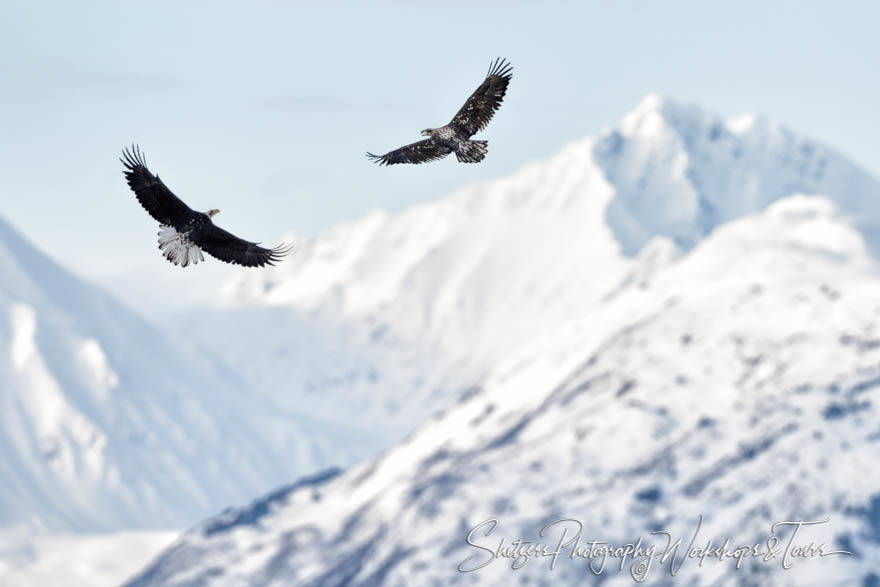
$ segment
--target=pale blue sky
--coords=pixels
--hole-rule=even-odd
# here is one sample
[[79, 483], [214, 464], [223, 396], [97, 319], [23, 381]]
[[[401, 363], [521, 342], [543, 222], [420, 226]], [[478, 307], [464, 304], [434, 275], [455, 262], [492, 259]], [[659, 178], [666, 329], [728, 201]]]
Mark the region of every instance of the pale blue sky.
[[[138, 206], [124, 183], [116, 157], [125, 143], [140, 142], [152, 170], [195, 209], [221, 208], [217, 223], [245, 238], [273, 243], [290, 230], [310, 236], [376, 208], [394, 209], [442, 196], [458, 185], [508, 174], [527, 162], [553, 155], [564, 143], [613, 125], [651, 90], [728, 115], [757, 111], [829, 144], [880, 176], [880, 142], [878, 4], [874, 2], [607, 2], [535, 3], [455, 1], [303, 4], [292, 2], [38, 2], [6, 0], [0, 25], [0, 213], [56, 258], [82, 274], [112, 285], [115, 274], [138, 275], [127, 287], [154, 279], [182, 286], [195, 281], [196, 270], [208, 282], [240, 270], [216, 262], [183, 271], [168, 264], [156, 251], [154, 222]], [[516, 70], [503, 108], [481, 138], [490, 140], [490, 154], [481, 165], [461, 165], [450, 159], [424, 166], [379, 168], [362, 157], [366, 149], [380, 153], [418, 139], [419, 129], [446, 123], [483, 77], [491, 59], [506, 55]]]

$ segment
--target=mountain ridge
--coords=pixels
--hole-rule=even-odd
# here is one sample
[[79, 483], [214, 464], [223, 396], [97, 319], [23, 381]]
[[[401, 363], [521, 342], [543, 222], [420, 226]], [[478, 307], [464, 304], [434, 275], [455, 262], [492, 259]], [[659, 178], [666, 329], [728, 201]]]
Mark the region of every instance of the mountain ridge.
[[[246, 309], [268, 325], [285, 321], [316, 335], [305, 346], [294, 343], [287, 337], [262, 336], [253, 350], [215, 342], [239, 339], [233, 326], [226, 332], [210, 318], [187, 324], [207, 347], [230, 362], [253, 365], [257, 376], [244, 375], [258, 393], [307, 399], [305, 409], [314, 417], [334, 420], [359, 431], [362, 421], [389, 420], [388, 434], [372, 443], [377, 447], [392, 442], [481, 379], [500, 360], [530, 340], [565, 323], [568, 316], [588, 311], [624, 283], [690, 250], [722, 223], [762, 210], [772, 202], [795, 193], [828, 194], [853, 218], [875, 252], [880, 218], [868, 203], [880, 193], [880, 183], [833, 151], [763, 117], [749, 116], [726, 120], [703, 109], [650, 94], [616, 126], [564, 146], [555, 157], [525, 166], [508, 177], [462, 187], [439, 201], [420, 204], [394, 215], [379, 211], [300, 243], [297, 255], [273, 270], [230, 279], [218, 298], [223, 309]], [[288, 362], [261, 359], [289, 355]], [[390, 399], [385, 389], [399, 390]], [[329, 364], [322, 356], [337, 355]], [[207, 335], [198, 334], [207, 321]]]
[[[103, 290], [84, 281], [57, 265], [0, 218], [0, 406], [0, 450], [5, 489], [0, 494], [0, 519], [5, 527], [23, 527], [35, 530], [102, 531], [129, 528], [166, 528], [186, 524], [197, 511], [206, 513], [280, 481], [309, 464], [308, 452], [320, 450], [320, 434], [303, 450], [307, 422], [291, 414], [282, 415], [259, 398], [242, 397], [239, 377], [219, 360], [166, 333], [135, 314]], [[303, 453], [279, 467], [278, 460], [294, 447]], [[225, 469], [228, 462], [242, 463], [233, 475]]]
[[[461, 189], [447, 199], [392, 216], [378, 214], [309, 243], [301, 260], [270, 273], [230, 284], [225, 301], [271, 314], [279, 308], [327, 320], [339, 315], [352, 336], [389, 349], [368, 351], [376, 381], [389, 385], [382, 363], [436, 357], [451, 363], [435, 371], [427, 387], [441, 385], [440, 410], [388, 450], [328, 480], [250, 505], [261, 513], [259, 524], [233, 525], [209, 534], [213, 519], [193, 527], [129, 584], [148, 585], [257, 581], [263, 584], [356, 585], [532, 582], [540, 586], [594, 581], [630, 585], [632, 575], [609, 569], [598, 580], [586, 565], [572, 560], [552, 571], [538, 559], [515, 571], [505, 559], [465, 576], [457, 564], [484, 551], [469, 546], [465, 537], [484, 520], [498, 519], [498, 530], [480, 544], [497, 544], [497, 538], [534, 537], [548, 521], [569, 516], [582, 521], [591, 538], [622, 544], [660, 529], [686, 539], [701, 520], [704, 535], [745, 545], [766, 540], [776, 521], [831, 518], [809, 537], [852, 555], [805, 560], [789, 570], [759, 560], [684, 566], [677, 580], [698, 584], [787, 584], [793, 581], [874, 584], [880, 532], [875, 513], [880, 481], [870, 468], [877, 441], [878, 321], [877, 211], [869, 205], [880, 193], [877, 181], [829, 149], [758, 116], [725, 120], [651, 95], [617, 127], [569, 145], [550, 161], [527, 166], [510, 177]], [[423, 365], [391, 388], [424, 396]], [[358, 394], [381, 391], [381, 385], [365, 386], [355, 377], [341, 379]], [[391, 268], [393, 279], [372, 278], [381, 262], [410, 264]], [[657, 563], [650, 579], [663, 581], [671, 571]], [[414, 261], [406, 244], [425, 236]], [[363, 419], [384, 422], [381, 412], [359, 411]], [[308, 274], [310, 289], [296, 289]]]
[[[581, 520], [585, 538], [624, 544], [660, 529], [687, 540], [702, 517], [702, 537], [742, 544], [764, 543], [776, 521], [832, 519], [805, 538], [854, 555], [799, 560], [791, 569], [754, 558], [737, 570], [732, 560], [682, 566], [678, 581], [731, 585], [825, 580], [830, 585], [872, 580], [873, 563], [880, 554], [880, 527], [874, 514], [880, 480], [870, 467], [878, 438], [876, 408], [880, 386], [878, 330], [880, 274], [864, 240], [828, 198], [795, 196], [774, 203], [765, 211], [722, 226], [687, 255], [642, 282], [634, 281], [596, 310], [577, 318], [569, 327], [505, 360], [479, 387], [386, 453], [325, 481], [249, 506], [262, 513], [258, 524], [225, 525], [219, 533], [212, 519], [192, 528], [129, 585], [183, 585], [193, 581], [317, 585], [443, 584], [460, 581], [497, 585], [526, 580], [539, 585], [574, 584], [593, 576], [584, 562], [565, 558], [552, 572], [540, 556], [514, 571], [509, 560], [496, 560], [466, 577], [456, 566], [485, 552], [466, 543], [467, 533], [489, 519], [499, 520], [494, 535], [479, 533], [477, 543], [494, 549], [499, 537], [537, 539], [541, 526], [559, 517]], [[631, 584], [631, 575], [611, 565], [600, 574], [610, 585]], [[671, 570], [656, 560], [649, 579], [667, 579]]]

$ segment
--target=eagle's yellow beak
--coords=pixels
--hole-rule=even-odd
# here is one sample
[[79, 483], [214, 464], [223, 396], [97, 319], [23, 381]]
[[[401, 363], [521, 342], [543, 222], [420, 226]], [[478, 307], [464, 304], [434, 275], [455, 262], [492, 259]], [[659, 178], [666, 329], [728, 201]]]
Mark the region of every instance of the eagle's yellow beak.
[[212, 217], [220, 213], [220, 210], [218, 209], [212, 209], [207, 212], [207, 213], [209, 217]]

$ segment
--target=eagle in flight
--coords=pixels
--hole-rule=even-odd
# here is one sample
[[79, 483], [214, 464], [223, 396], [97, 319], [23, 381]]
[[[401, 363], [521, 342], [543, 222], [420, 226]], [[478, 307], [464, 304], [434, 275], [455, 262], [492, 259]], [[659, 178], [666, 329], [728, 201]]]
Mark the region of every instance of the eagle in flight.
[[494, 114], [499, 109], [512, 76], [512, 67], [506, 60], [498, 58], [492, 63], [486, 77], [448, 124], [439, 128], [430, 128], [423, 130], [421, 134], [430, 138], [396, 149], [380, 156], [368, 152], [367, 157], [382, 165], [390, 165], [404, 163], [418, 164], [442, 158], [454, 152], [459, 162], [468, 163], [475, 163], [483, 160], [488, 150], [488, 140], [470, 140], [470, 137], [486, 127]]
[[131, 150], [125, 148], [121, 160], [126, 169], [124, 173], [128, 184], [142, 206], [160, 225], [159, 248], [170, 262], [183, 267], [203, 261], [202, 250], [224, 262], [250, 267], [273, 265], [284, 257], [291, 249], [282, 245], [273, 249], [264, 248], [235, 236], [214, 224], [211, 218], [220, 212], [215, 208], [205, 213], [194, 211], [168, 189], [158, 176], [154, 176], [147, 168], [144, 157], [137, 146], [133, 145]]

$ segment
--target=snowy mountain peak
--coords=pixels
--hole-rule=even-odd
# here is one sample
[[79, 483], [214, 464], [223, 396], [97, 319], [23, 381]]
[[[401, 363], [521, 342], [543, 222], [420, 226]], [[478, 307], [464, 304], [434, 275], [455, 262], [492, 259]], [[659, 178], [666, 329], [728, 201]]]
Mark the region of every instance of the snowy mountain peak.
[[[739, 567], [730, 559], [677, 564], [658, 556], [644, 572], [649, 583], [716, 584], [874, 584], [880, 547], [880, 471], [875, 467], [880, 399], [880, 343], [876, 326], [880, 281], [863, 239], [831, 199], [796, 195], [720, 227], [685, 255], [616, 290], [615, 294], [549, 328], [549, 334], [499, 363], [481, 385], [384, 455], [344, 472], [282, 489], [247, 508], [216, 517], [187, 532], [129, 585], [250, 584], [277, 585], [580, 584], [632, 585], [633, 561], [591, 567], [570, 546], [551, 570], [549, 558], [494, 559], [484, 553], [518, 538], [559, 545], [559, 533], [541, 534], [541, 527], [554, 520], [573, 519], [583, 524], [580, 546], [592, 539], [620, 546], [642, 540], [662, 553], [665, 532], [687, 544], [701, 523], [698, 544], [766, 545], [776, 521], [831, 519], [800, 537], [853, 555], [798, 559], [788, 566], [754, 558]], [[672, 252], [669, 239], [655, 239], [643, 251]], [[487, 561], [485, 566], [465, 575], [457, 568], [465, 560]], [[492, 518], [498, 525], [472, 534], [471, 529]]]
[[680, 101], [655, 93], [649, 93], [632, 111], [625, 115], [617, 126], [607, 133], [616, 131], [626, 136], [639, 136], [647, 141], [653, 139], [662, 143], [673, 138], [669, 135], [677, 135], [678, 139], [686, 142], [688, 148], [699, 146], [693, 141], [702, 131], [710, 134], [713, 140], [717, 140], [725, 133], [742, 135], [754, 127], [759, 127], [776, 133], [784, 128], [778, 122], [755, 113], [748, 113], [726, 119], [698, 105]]
[[[598, 135], [569, 145], [552, 159], [527, 166], [509, 177], [465, 187], [445, 199], [394, 214], [376, 212], [356, 222], [338, 226], [319, 238], [306, 240], [291, 260], [272, 271], [242, 275], [227, 283], [220, 296], [223, 304], [283, 304], [313, 309], [332, 300], [339, 312], [370, 313], [397, 296], [409, 276], [433, 255], [442, 255], [447, 246], [470, 246], [477, 256], [485, 245], [501, 250], [499, 229], [523, 222], [519, 233], [539, 240], [550, 236], [540, 231], [558, 221], [595, 234], [582, 244], [599, 249], [618, 249], [631, 258], [653, 237], [665, 236], [687, 251], [719, 225], [765, 208], [769, 203], [795, 193], [828, 194], [857, 219], [875, 250], [880, 247], [880, 239], [872, 238], [880, 223], [880, 213], [867, 207], [870, 197], [880, 195], [879, 182], [833, 151], [760, 116], [748, 115], [727, 121], [696, 106], [682, 104], [656, 94], [649, 94], [619, 125]], [[614, 242], [601, 244], [609, 230]]]
[[[290, 458], [292, 443], [275, 440], [299, 434], [298, 426], [287, 418], [284, 433], [266, 432], [276, 414], [236, 389], [237, 380], [218, 361], [163, 333], [96, 287], [81, 280], [54, 263], [0, 218], [0, 473], [4, 481], [0, 496], [0, 526], [93, 531], [126, 527], [174, 526], [185, 523], [198, 511], [207, 513], [288, 476], [279, 470], [280, 454], [291, 472], [313, 466], [305, 449], [298, 458]], [[224, 465], [232, 462], [248, 463], [231, 474]]]
[[665, 124], [667, 110], [677, 108], [677, 104], [670, 103], [668, 99], [656, 93], [649, 93], [634, 109], [623, 118], [618, 126], [619, 131], [626, 135], [659, 133]]
[[675, 135], [680, 139], [699, 133], [702, 129], [711, 128], [713, 132], [723, 132], [715, 126], [726, 126], [726, 122], [718, 116], [695, 105], [677, 101], [655, 93], [649, 93], [631, 112], [625, 115], [617, 127], [617, 131], [626, 136], [638, 136], [645, 140], [654, 140], [663, 145]]
[[[880, 197], [879, 182], [830, 149], [755, 115], [728, 121], [703, 109], [651, 94], [614, 128], [568, 145], [548, 160], [530, 164], [507, 177], [462, 188], [444, 199], [391, 214], [378, 212], [303, 242], [293, 257], [273, 270], [242, 275], [227, 284], [221, 296], [225, 305], [253, 311], [248, 318], [272, 324], [282, 320], [319, 335], [295, 349], [297, 357], [280, 366], [275, 357], [292, 352], [290, 340], [260, 336], [254, 356], [220, 346], [217, 341], [241, 339], [245, 334], [229, 332], [203, 341], [232, 362], [256, 361], [253, 385], [294, 397], [309, 393], [306, 409], [317, 416], [345, 420], [354, 428], [373, 418], [401, 424], [385, 429], [391, 439], [468, 387], [477, 382], [499, 360], [606, 301], [631, 284], [644, 282], [729, 222], [756, 213], [793, 194], [823, 194], [853, 221], [874, 252], [880, 245], [880, 209], [867, 203]], [[321, 357], [330, 352], [351, 359], [328, 365]], [[387, 389], [401, 390], [386, 401]], [[338, 408], [340, 404], [352, 407], [350, 415]]]
[[[747, 214], [760, 211], [773, 201], [795, 193], [820, 193], [832, 195], [846, 211], [857, 217], [864, 232], [873, 235], [880, 224], [880, 213], [867, 207], [870, 196], [880, 194], [880, 183], [833, 151], [772, 121], [756, 115], [746, 115], [726, 121], [695, 106], [680, 104], [652, 93], [614, 129], [602, 134], [593, 154], [616, 192], [606, 211], [607, 219], [625, 254], [632, 256], [651, 238], [659, 235], [669, 237], [686, 249], [691, 248], [718, 226]], [[880, 247], [872, 238], [874, 251]]]

